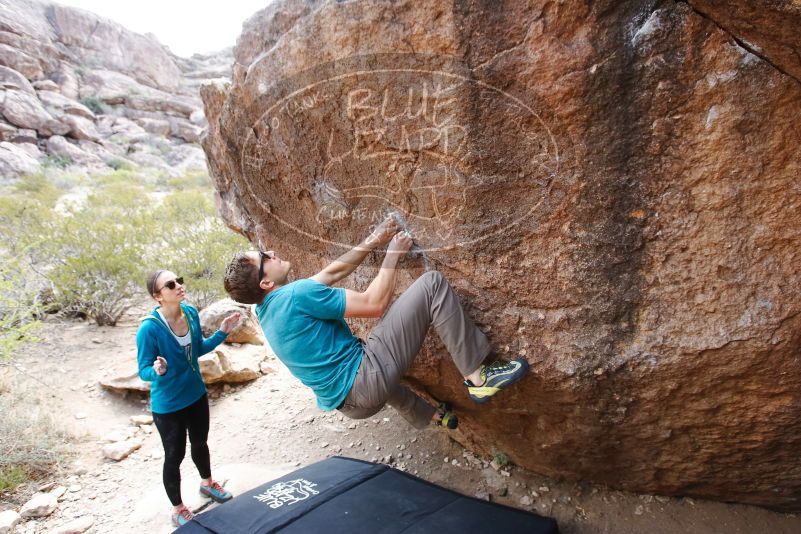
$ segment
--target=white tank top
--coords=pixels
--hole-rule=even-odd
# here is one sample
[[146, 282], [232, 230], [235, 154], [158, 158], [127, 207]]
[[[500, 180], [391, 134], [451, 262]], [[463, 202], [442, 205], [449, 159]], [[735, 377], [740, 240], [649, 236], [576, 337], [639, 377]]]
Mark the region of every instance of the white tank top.
[[160, 308], [156, 311], [167, 326], [170, 332], [182, 348], [191, 344], [191, 330], [188, 329], [187, 333], [185, 335], [181, 336], [176, 335], [172, 330], [169, 325], [169, 323], [165, 317], [162, 313]]

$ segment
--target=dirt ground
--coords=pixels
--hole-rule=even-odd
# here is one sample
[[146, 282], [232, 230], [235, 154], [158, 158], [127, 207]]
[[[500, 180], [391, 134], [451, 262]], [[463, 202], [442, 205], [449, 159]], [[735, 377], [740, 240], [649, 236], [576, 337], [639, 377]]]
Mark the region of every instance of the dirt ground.
[[[427, 480], [468, 495], [488, 497], [495, 502], [555, 517], [563, 534], [629, 533], [672, 534], [751, 533], [788, 534], [801, 532], [801, 516], [777, 513], [756, 507], [697, 500], [633, 494], [590, 485], [549, 479], [513, 466], [497, 469], [489, 465], [489, 458], [476, 458], [448, 437], [448, 431], [434, 428], [418, 431], [409, 426], [390, 408], [370, 419], [357, 422], [317, 410], [311, 393], [290, 375], [278, 360], [268, 361], [274, 371], [246, 385], [229, 388], [212, 387], [210, 446], [214, 476], [228, 481], [226, 486], [239, 493], [298, 467], [335, 455], [388, 463]], [[169, 503], [161, 485], [161, 445], [156, 431], [150, 427], [138, 432], [144, 446], [120, 462], [102, 459], [100, 439], [112, 431], [129, 426], [131, 415], [148, 414], [146, 400], [133, 395], [125, 397], [100, 389], [98, 381], [113, 374], [135, 371], [135, 331], [144, 306], [131, 311], [117, 327], [99, 327], [83, 321], [49, 322], [43, 332], [44, 341], [16, 359], [26, 372], [5, 368], [6, 377], [48, 396], [55, 414], [77, 436], [76, 459], [56, 482], [69, 488], [55, 512], [46, 518], [21, 523], [15, 528], [18, 533], [49, 532], [75, 518], [91, 515], [94, 523], [87, 533], [170, 532]], [[201, 506], [194, 489], [198, 476], [188, 454], [182, 466], [185, 501]], [[0, 510], [18, 507], [22, 494], [0, 495]]]

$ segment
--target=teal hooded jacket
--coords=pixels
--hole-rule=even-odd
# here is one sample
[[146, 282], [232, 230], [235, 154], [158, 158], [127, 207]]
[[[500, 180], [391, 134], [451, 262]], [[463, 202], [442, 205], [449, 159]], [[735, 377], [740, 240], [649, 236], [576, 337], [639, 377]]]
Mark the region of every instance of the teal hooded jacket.
[[[166, 414], [180, 410], [194, 403], [207, 392], [199, 367], [198, 357], [211, 351], [228, 336], [219, 329], [209, 338], [203, 338], [197, 309], [181, 302], [181, 309], [184, 314], [191, 336], [191, 351], [185, 351], [174, 337], [168, 326], [157, 313], [157, 307], [148, 315], [143, 318], [136, 335], [138, 372], [140, 378], [151, 383], [151, 408], [153, 413]], [[161, 356], [167, 361], [167, 372], [163, 375], [158, 375], [152, 367], [157, 356]]]

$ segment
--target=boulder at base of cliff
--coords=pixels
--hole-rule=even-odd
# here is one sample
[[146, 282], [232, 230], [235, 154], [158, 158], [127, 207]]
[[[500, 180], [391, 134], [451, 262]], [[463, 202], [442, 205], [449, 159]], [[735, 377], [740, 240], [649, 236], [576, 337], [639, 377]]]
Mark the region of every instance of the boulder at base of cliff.
[[246, 343], [258, 345], [264, 345], [264, 340], [262, 330], [255, 316], [252, 312], [251, 306], [238, 303], [230, 299], [223, 299], [213, 303], [200, 311], [201, 326], [204, 336], [208, 337], [218, 330], [223, 319], [234, 313], [240, 313], [240, 318], [238, 324], [226, 338], [226, 343]]

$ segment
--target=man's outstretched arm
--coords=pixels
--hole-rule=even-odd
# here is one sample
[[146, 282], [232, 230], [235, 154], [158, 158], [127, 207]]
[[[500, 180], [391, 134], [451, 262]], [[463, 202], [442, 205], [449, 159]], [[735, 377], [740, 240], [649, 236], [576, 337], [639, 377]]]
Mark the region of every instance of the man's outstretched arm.
[[401, 257], [407, 253], [412, 244], [412, 238], [407, 232], [400, 232], [391, 241], [379, 272], [365, 291], [359, 292], [345, 289], [346, 303], [344, 317], [380, 317], [389, 305], [393, 294], [396, 281], [397, 264]]
[[355, 247], [335, 260], [314, 276], [311, 279], [330, 286], [345, 278], [355, 270], [372, 250], [389, 242], [400, 228], [394, 217], [387, 217], [371, 234]]

